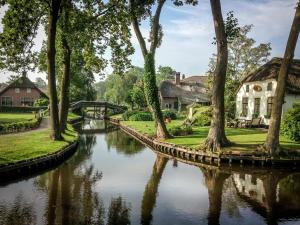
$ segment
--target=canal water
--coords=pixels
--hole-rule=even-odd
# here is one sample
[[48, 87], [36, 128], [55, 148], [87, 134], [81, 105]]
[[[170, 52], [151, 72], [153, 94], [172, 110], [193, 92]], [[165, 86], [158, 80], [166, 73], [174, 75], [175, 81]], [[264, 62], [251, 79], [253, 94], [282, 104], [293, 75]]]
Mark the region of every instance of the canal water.
[[68, 160], [55, 169], [24, 179], [7, 183], [0, 183], [0, 225], [25, 225], [29, 224], [54, 225], [84, 225], [89, 224], [96, 225], [151, 224], [155, 225], [188, 224], [292, 224], [300, 224], [300, 174], [287, 172], [249, 168], [231, 169], [227, 167], [221, 169], [205, 165], [198, 167], [182, 163], [172, 158], [157, 153], [111, 125], [100, 121], [91, 120], [85, 122], [80, 129], [80, 142], [77, 152]]

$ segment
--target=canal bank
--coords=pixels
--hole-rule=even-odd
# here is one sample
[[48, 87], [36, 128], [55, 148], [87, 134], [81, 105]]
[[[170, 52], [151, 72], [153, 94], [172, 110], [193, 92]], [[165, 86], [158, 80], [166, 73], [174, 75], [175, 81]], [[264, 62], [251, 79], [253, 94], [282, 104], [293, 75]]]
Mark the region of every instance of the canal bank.
[[50, 131], [48, 127], [43, 127], [38, 130], [9, 135], [4, 135], [0, 136], [0, 178], [4, 180], [16, 178], [29, 175], [44, 170], [55, 167], [71, 156], [75, 151], [78, 144], [79, 135], [78, 134], [69, 122], [66, 132], [63, 135], [63, 140], [59, 141], [52, 141], [49, 135]]
[[278, 157], [274, 158], [265, 153], [256, 151], [257, 152], [237, 152], [231, 151], [227, 152], [217, 153], [208, 152], [197, 149], [197, 150], [190, 148], [166, 142], [159, 141], [144, 134], [132, 128], [121, 123], [120, 119], [110, 118], [106, 118], [111, 122], [117, 125], [124, 131], [135, 138], [141, 141], [155, 150], [164, 153], [168, 154], [175, 157], [179, 157], [185, 160], [197, 162], [202, 162], [216, 165], [225, 164], [231, 165], [232, 164], [247, 165], [271, 167], [283, 166], [294, 167], [300, 167], [300, 159], [299, 155], [295, 156]]
[[232, 167], [224, 165], [219, 166], [199, 164], [195, 165], [188, 164], [175, 157], [155, 151], [121, 130], [113, 130], [110, 123], [106, 124], [102, 121], [86, 120], [81, 127], [84, 132], [80, 134], [78, 148], [74, 154], [67, 160], [51, 170], [42, 171], [38, 174], [7, 183], [0, 183], [0, 225], [22, 225], [26, 224], [39, 225], [53, 224], [62, 225], [101, 224], [115, 224], [114, 221], [125, 221], [124, 224], [141, 225], [148, 224], [163, 225], [167, 224], [178, 225], [184, 224], [191, 225], [224, 224], [243, 225], [256, 224], [261, 225], [270, 224], [289, 225], [298, 224], [300, 220], [300, 208], [299, 204], [300, 194], [300, 176], [299, 172], [266, 168], [243, 167], [232, 165]]

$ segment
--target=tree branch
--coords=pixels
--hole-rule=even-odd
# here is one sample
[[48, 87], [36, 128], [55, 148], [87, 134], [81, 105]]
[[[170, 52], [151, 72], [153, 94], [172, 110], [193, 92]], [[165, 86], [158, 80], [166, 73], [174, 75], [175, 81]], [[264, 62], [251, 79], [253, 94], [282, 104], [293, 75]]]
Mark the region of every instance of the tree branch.
[[152, 34], [153, 39], [151, 43], [150, 52], [154, 55], [155, 55], [155, 51], [157, 47], [158, 43], [159, 39], [158, 41], [159, 22], [161, 11], [164, 4], [166, 0], [159, 0], [156, 12], [153, 19], [153, 23], [151, 32]]
[[[132, 23], [134, 30], [135, 33], [138, 40], [139, 44], [140, 45], [143, 56], [145, 58], [148, 53], [148, 52], [145, 41], [140, 30], [138, 20], [135, 14], [133, 12], [132, 14]], [[130, 7], [132, 11], [133, 0], [130, 0]]]

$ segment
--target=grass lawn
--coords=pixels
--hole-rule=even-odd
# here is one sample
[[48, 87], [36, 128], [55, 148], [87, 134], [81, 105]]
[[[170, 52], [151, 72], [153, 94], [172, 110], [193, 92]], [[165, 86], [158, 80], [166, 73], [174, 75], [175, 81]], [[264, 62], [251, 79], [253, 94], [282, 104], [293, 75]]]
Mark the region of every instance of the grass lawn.
[[77, 134], [71, 125], [68, 125], [67, 133], [63, 135], [64, 139], [63, 141], [55, 141], [51, 140], [49, 134], [49, 130], [40, 130], [27, 132], [16, 134], [8, 135], [4, 135], [0, 136], [0, 165], [4, 165], [10, 163], [15, 163], [19, 161], [26, 160], [55, 153], [56, 152], [69, 145], [69, 144], [77, 139]]
[[0, 123], [7, 123], [18, 122], [27, 121], [33, 119], [35, 115], [34, 113], [0, 113]]
[[[224, 149], [230, 151], [252, 151], [256, 150], [257, 145], [261, 144], [266, 140], [267, 131], [260, 129], [231, 128], [226, 128], [226, 134], [229, 140], [234, 143], [231, 147]], [[209, 127], [193, 127], [193, 134], [188, 136], [175, 137], [175, 138], [165, 140], [168, 142], [187, 147], [196, 148], [200, 146], [204, 141], [208, 133]], [[154, 136], [155, 132], [154, 121], [122, 121], [121, 123], [135, 129], [140, 132], [146, 135], [150, 136]], [[286, 149], [291, 149], [300, 150], [300, 144], [292, 141], [281, 135], [280, 140], [281, 146]], [[181, 125], [184, 122], [181, 120], [175, 120], [168, 124], [167, 123], [167, 127], [170, 128], [173, 126]]]

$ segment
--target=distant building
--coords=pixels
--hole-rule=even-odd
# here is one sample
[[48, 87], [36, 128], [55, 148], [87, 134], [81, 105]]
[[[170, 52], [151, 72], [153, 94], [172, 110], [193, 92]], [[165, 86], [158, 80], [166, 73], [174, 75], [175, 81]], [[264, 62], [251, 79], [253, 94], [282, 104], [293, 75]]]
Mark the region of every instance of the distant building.
[[180, 73], [177, 72], [175, 76], [175, 80], [170, 80], [162, 81], [159, 87], [159, 92], [161, 104], [162, 109], [172, 109], [180, 111], [183, 108], [193, 103], [199, 103], [205, 105], [210, 105], [210, 97], [207, 88], [208, 76], [193, 76], [185, 78], [184, 74], [182, 79], [180, 79]]
[[[271, 115], [272, 105], [273, 105], [278, 76], [282, 60], [282, 58], [273, 58], [273, 59], [252, 73], [247, 76], [243, 81], [237, 93], [236, 100], [236, 117], [242, 119], [248, 119], [250, 120], [254, 117], [261, 117], [264, 124], [269, 125], [269, 120]], [[283, 114], [293, 106], [293, 104], [300, 101], [300, 60], [296, 58], [293, 62], [288, 75], [286, 90], [283, 107]]]
[[48, 96], [42, 91], [38, 88], [36, 86], [28, 77], [27, 79], [26, 73], [23, 73], [22, 76], [17, 79], [5, 87], [1, 89], [0, 90], [0, 106], [33, 106], [35, 100], [39, 99], [40, 98], [48, 98]]

